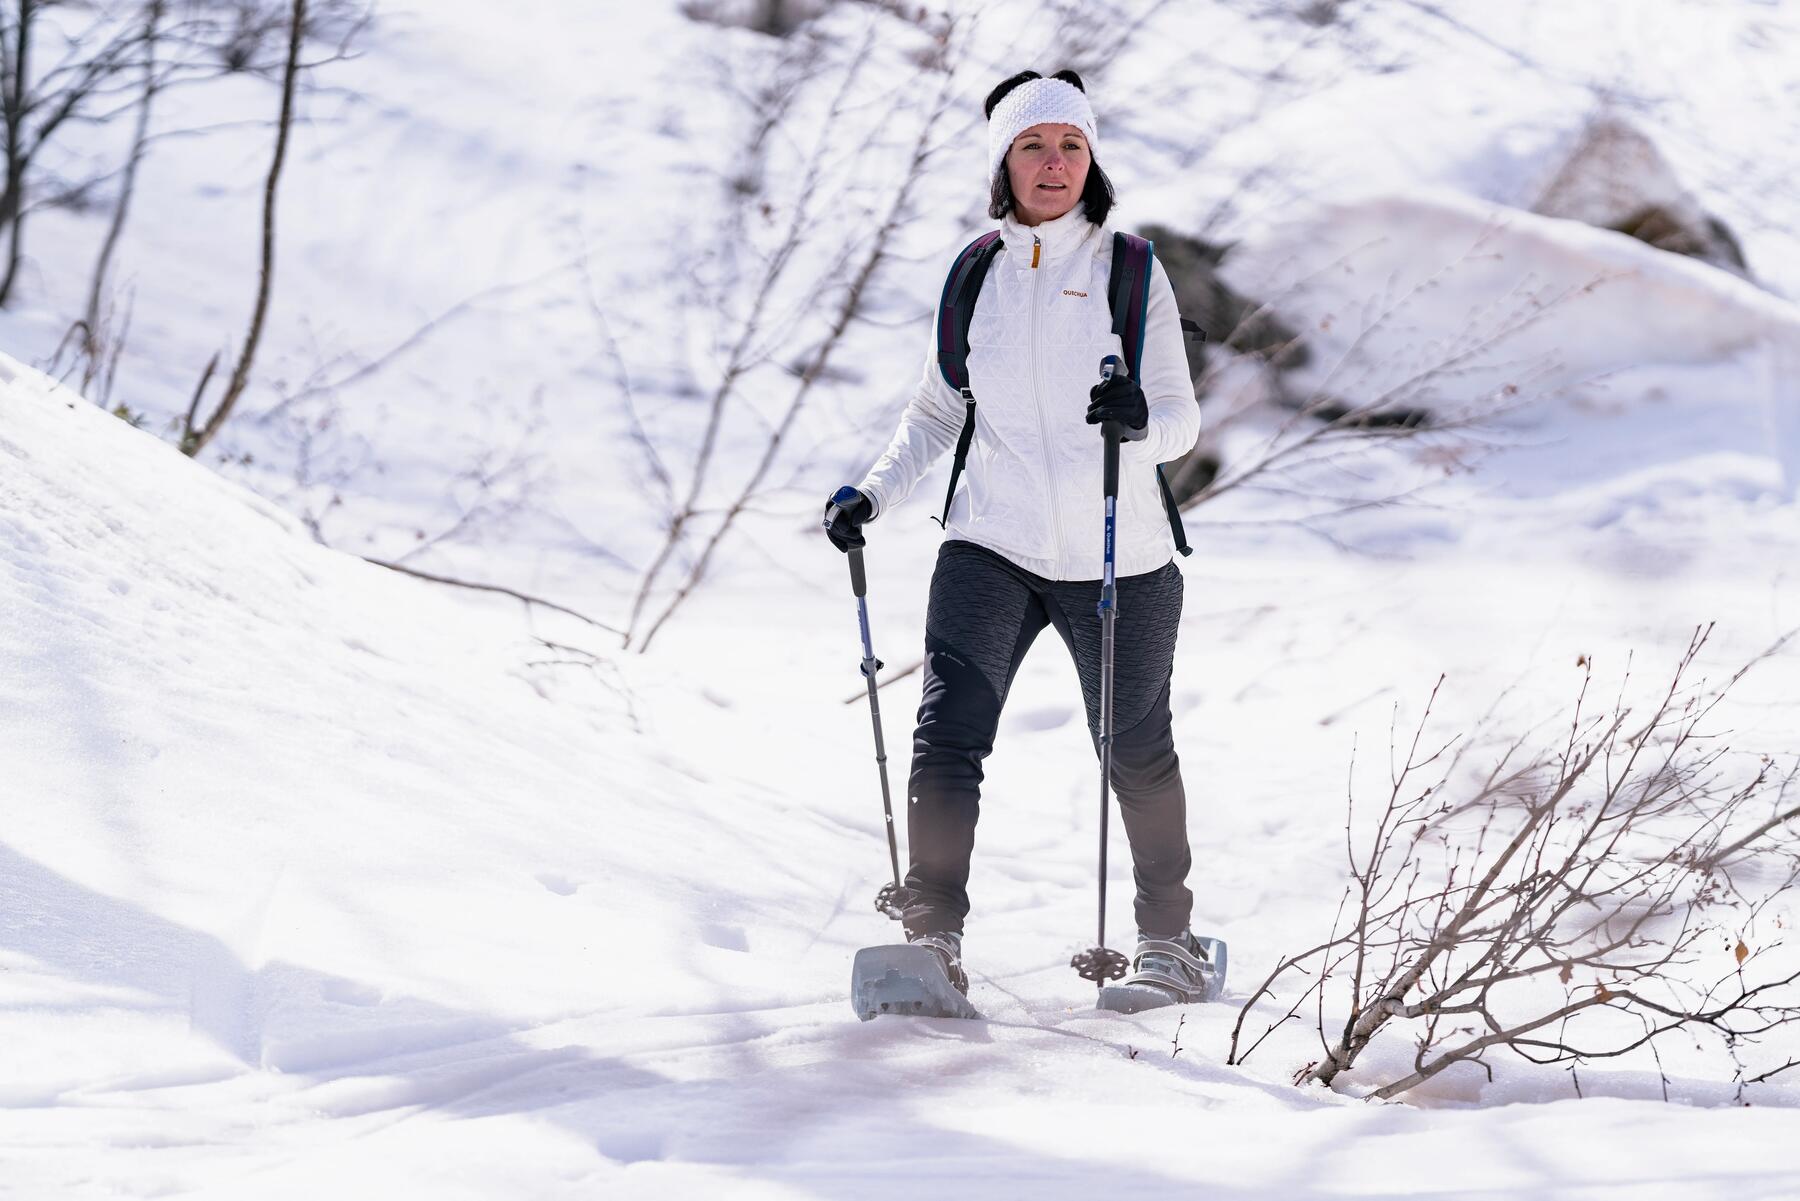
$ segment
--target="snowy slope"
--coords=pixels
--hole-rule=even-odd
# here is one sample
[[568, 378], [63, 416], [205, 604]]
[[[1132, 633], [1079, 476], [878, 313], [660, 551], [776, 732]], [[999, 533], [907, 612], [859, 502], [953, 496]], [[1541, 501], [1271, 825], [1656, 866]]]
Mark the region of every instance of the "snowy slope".
[[[753, 784], [732, 787], [735, 802], [710, 813], [678, 746], [636, 732], [607, 694], [550, 705], [533, 689], [510, 623], [486, 625], [433, 589], [315, 546], [275, 510], [14, 363], [4, 364], [0, 542], [4, 547], [0, 774], [8, 801], [4, 925], [8, 1183], [40, 1196], [74, 1182], [56, 1147], [91, 1143], [141, 1149], [96, 1161], [95, 1186], [143, 1180], [142, 1150], [185, 1135], [219, 1146], [251, 1116], [388, 1113], [453, 1100], [487, 1077], [505, 1078], [543, 1059], [516, 1036], [543, 1025], [644, 1006], [637, 978], [656, 976], [659, 1005], [707, 1011], [725, 991], [749, 1004], [819, 999], [744, 976], [745, 920], [764, 913], [758, 947], [799, 947], [798, 922], [830, 907], [834, 885], [767, 872], [748, 894], [716, 865], [766, 862], [793, 844], [758, 819], [782, 806]], [[411, 1082], [358, 1066], [410, 1053], [431, 1061]], [[835, 858], [846, 833], [818, 823], [806, 849]], [[482, 1048], [471, 1063], [433, 1053], [450, 1046]], [[214, 1168], [254, 1157], [255, 1139]]]
[[[448, 0], [384, 9], [368, 55], [343, 69], [299, 136], [268, 371], [246, 419], [205, 467], [8, 364], [0, 407], [0, 1196], [742, 1197], [1088, 1196], [1108, 1189], [1233, 1197], [1790, 1197], [1800, 1193], [1791, 1082], [1755, 1086], [1739, 1109], [1716, 1056], [1671, 1054], [1674, 1106], [1645, 1062], [1583, 1075], [1580, 1103], [1562, 1072], [1449, 1073], [1406, 1107], [1291, 1087], [1318, 1043], [1295, 1031], [1239, 1069], [1221, 1066], [1234, 1005], [1174, 1016], [1096, 1017], [1066, 958], [1091, 941], [1094, 771], [1071, 669], [1050, 638], [1021, 672], [989, 772], [967, 950], [983, 1025], [855, 1023], [842, 996], [851, 950], [894, 933], [868, 902], [886, 867], [871, 751], [843, 564], [816, 536], [816, 497], [871, 458], [913, 375], [943, 256], [976, 220], [971, 140], [935, 160], [877, 305], [809, 410], [793, 456], [664, 643], [642, 660], [584, 623], [398, 578], [310, 540], [392, 556], [453, 528], [418, 564], [519, 585], [615, 620], [658, 537], [662, 511], [620, 407], [630, 387], [669, 453], [688, 451], [724, 321], [684, 292], [726, 240], [721, 205], [746, 125], [714, 85], [758, 77], [771, 45], [652, 5], [578, 21], [547, 0], [511, 8]], [[1329, 925], [1341, 877], [1344, 774], [1449, 673], [1439, 710], [1453, 730], [1509, 687], [1521, 722], [1568, 702], [1583, 654], [1654, 677], [1703, 621], [1721, 622], [1708, 670], [1725, 673], [1800, 622], [1792, 444], [1786, 305], [1591, 232], [1526, 220], [1515, 248], [1573, 283], [1626, 259], [1686, 318], [1640, 340], [1628, 303], [1596, 312], [1569, 381], [1613, 371], [1580, 405], [1529, 412], [1505, 455], [1466, 472], [1397, 450], [1353, 465], [1370, 490], [1440, 478], [1417, 502], [1336, 521], [1323, 541], [1270, 498], [1235, 497], [1196, 514], [1175, 703], [1201, 866], [1196, 924], [1232, 941], [1235, 997]], [[1502, 52], [1400, 31], [1409, 53], [1452, 53], [1449, 69], [1346, 79], [1327, 39], [1290, 58], [1283, 28], [1210, 6], [1170, 6], [1096, 84], [1130, 219], [1201, 220], [1260, 149], [1309, 169], [1251, 192], [1244, 262], [1280, 263], [1299, 194], [1384, 196], [1353, 219], [1423, 214], [1444, 251], [1543, 162], [1595, 70], [1730, 82], [1664, 114], [1677, 160], [1734, 219], [1758, 200], [1766, 225], [1745, 230], [1753, 266], [1793, 288], [1782, 192], [1702, 168], [1757, 153], [1777, 178], [1791, 143], [1723, 116], [1781, 91], [1784, 13], [1658, 4], [1690, 37], [1663, 39], [1593, 8], [1535, 3], [1463, 13], [1568, 78], [1555, 90]], [[198, 368], [242, 318], [262, 136], [228, 130], [155, 157], [131, 262], [141, 316], [127, 400], [159, 419], [182, 409]], [[915, 49], [874, 6], [839, 6], [836, 47], [883, 35], [837, 138], [870, 157], [831, 157], [837, 181], [887, 180], [921, 97], [886, 106]], [[876, 530], [869, 554], [877, 652], [898, 668], [916, 659], [935, 531], [931, 482]], [[1072, 10], [990, 5], [956, 95], [964, 121], [993, 78], [1082, 32]], [[1729, 724], [1744, 754], [1795, 752], [1800, 672], [1793, 648], [1743, 681]], [[81, 279], [43, 270], [0, 328], [19, 359], [47, 360]], [[35, 229], [43, 262], [85, 261], [98, 219], [52, 210]], [[1259, 108], [1231, 62], [1288, 63], [1311, 97]], [[778, 357], [755, 382], [739, 446], [754, 444], [792, 374]], [[919, 685], [907, 676], [882, 693], [898, 774]], [[347, 379], [442, 314], [450, 315], [370, 377], [281, 404], [313, 379]], [[823, 218], [808, 264], [869, 227], [850, 210]], [[1382, 153], [1354, 139], [1399, 113], [1407, 122]], [[489, 476], [504, 502], [461, 527]], [[1429, 271], [1442, 255], [1392, 256], [1382, 271]], [[235, 116], [269, 100], [248, 84], [228, 101]], [[169, 113], [171, 127], [221, 119], [201, 107]], [[1114, 913], [1130, 882], [1114, 853]]]
[[[1269, 1197], [1441, 1195], [1450, 1164], [1467, 1174], [1457, 1196], [1788, 1196], [1800, 1175], [1778, 1083], [1756, 1092], [1772, 1109], [1666, 1107], [1643, 1071], [1583, 1075], [1589, 1101], [1571, 1101], [1560, 1073], [1446, 1080], [1430, 1093], [1452, 1109], [1373, 1108], [1286, 1084], [1307, 1042], [1272, 1048], [1248, 1071], [1220, 1066], [1232, 1006], [1189, 1012], [1179, 1034], [1169, 1015], [1093, 1016], [1065, 958], [1084, 938], [1091, 899], [1091, 752], [1074, 719], [1068, 666], [1040, 653], [1023, 674], [991, 777], [969, 950], [985, 1024], [855, 1023], [841, 994], [850, 949], [891, 935], [866, 904], [882, 860], [863, 713], [818, 700], [853, 687], [852, 634], [841, 596], [786, 594], [787, 607], [845, 643], [834, 671], [741, 638], [734, 672], [653, 680], [623, 669], [633, 706], [558, 673], [552, 705], [523, 677], [513, 624], [471, 617], [439, 593], [312, 545], [267, 506], [14, 365], [2, 409], [5, 657], [3, 764], [9, 808], [1, 1017], [9, 1053], [0, 1178], [17, 1197], [148, 1191], [184, 1196], [903, 1196], [958, 1180], [995, 1195], [1082, 1195], [1105, 1184]], [[1517, 584], [1518, 565], [1374, 563], [1213, 544], [1196, 581], [1177, 708], [1204, 855], [1199, 921], [1232, 940], [1244, 984], [1328, 914], [1338, 860], [1335, 780], [1354, 724], [1371, 733], [1439, 667], [1491, 680], [1496, 659], [1544, 672], [1574, 651], [1672, 643], [1687, 617], [1731, 604], [1755, 576], [1733, 552], [1681, 578], [1647, 621], [1632, 579], [1560, 563], [1556, 588]], [[1793, 694], [1755, 692], [1749, 742], [1791, 721]], [[1677, 1096], [1716, 1104], [1730, 1089], [1677, 1075]], [[1793, 614], [1792, 582], [1776, 575], [1768, 615]], [[897, 685], [888, 700], [892, 740], [912, 702]]]

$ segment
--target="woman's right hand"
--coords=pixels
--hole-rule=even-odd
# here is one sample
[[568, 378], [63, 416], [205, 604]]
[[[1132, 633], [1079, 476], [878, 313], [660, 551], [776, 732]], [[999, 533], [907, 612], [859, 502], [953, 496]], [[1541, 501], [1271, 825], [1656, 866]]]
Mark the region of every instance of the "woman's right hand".
[[873, 505], [867, 496], [852, 486], [847, 485], [837, 490], [826, 502], [824, 528], [832, 543], [844, 553], [864, 547], [866, 541], [861, 528], [870, 518], [873, 512]]

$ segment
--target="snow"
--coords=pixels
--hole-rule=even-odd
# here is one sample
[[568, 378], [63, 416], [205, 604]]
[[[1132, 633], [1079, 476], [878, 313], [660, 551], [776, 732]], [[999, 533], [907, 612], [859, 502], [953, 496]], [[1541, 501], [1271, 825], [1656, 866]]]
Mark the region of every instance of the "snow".
[[[1729, 274], [1607, 231], [1439, 192], [1347, 199], [1297, 215], [1225, 263], [1225, 278], [1246, 295], [1278, 297], [1283, 316], [1308, 333], [1313, 363], [1292, 373], [1300, 395], [1379, 397], [1451, 418], [1485, 412], [1517, 438], [1535, 440], [1548, 429], [1594, 448], [1583, 469], [1583, 480], [1710, 452], [1770, 460], [1787, 499], [1800, 492], [1800, 444], [1791, 418], [1800, 402], [1785, 366], [1800, 355], [1800, 309]], [[1540, 492], [1566, 487], [1566, 447], [1544, 455], [1510, 455], [1500, 482], [1507, 490]], [[1647, 405], [1658, 411], [1623, 431], [1580, 419], [1583, 413], [1617, 414]]]
[[[1757, 1086], [1751, 1110], [1728, 1107], [1729, 1086], [1675, 1081], [1694, 1108], [1657, 1102], [1653, 1076], [1594, 1071], [1575, 1102], [1560, 1072], [1440, 1085], [1416, 1111], [1288, 1085], [1303, 1039], [1239, 1070], [1220, 1063], [1235, 1006], [1209, 1006], [1174, 1017], [1095, 1015], [1064, 960], [1085, 933], [1091, 904], [1091, 790], [1067, 664], [1041, 653], [1028, 662], [991, 771], [968, 952], [983, 1023], [854, 1021], [842, 996], [850, 951], [889, 932], [867, 904], [883, 858], [864, 710], [827, 702], [854, 689], [854, 618], [821, 567], [819, 597], [787, 596], [823, 633], [840, 626], [835, 667], [781, 671], [782, 648], [752, 639], [728, 674], [621, 663], [641, 729], [607, 690], [563, 683], [554, 704], [533, 689], [512, 627], [431, 588], [313, 545], [268, 505], [14, 364], [3, 406], [0, 553], [9, 619], [0, 639], [9, 794], [1, 1035], [9, 1054], [0, 1171], [20, 1196], [144, 1192], [285, 1197], [347, 1187], [398, 1195], [903, 1196], [932, 1181], [1002, 1180], [1033, 1193], [1072, 1195], [1106, 1183], [1255, 1196], [1435, 1195], [1452, 1167], [1472, 1183], [1459, 1195], [1498, 1196], [1553, 1178], [1573, 1196], [1783, 1195], [1800, 1166], [1784, 1131], [1787, 1086]], [[1735, 546], [1677, 577], [1647, 622], [1632, 578], [1559, 563], [1557, 587], [1519, 586], [1520, 566], [1474, 554], [1396, 565], [1302, 551], [1224, 554], [1213, 539], [1186, 626], [1219, 633], [1177, 673], [1179, 732], [1195, 795], [1206, 928], [1232, 941], [1238, 997], [1335, 897], [1338, 783], [1350, 726], [1377, 733], [1394, 696], [1413, 701], [1434, 670], [1480, 679], [1492, 659], [1538, 674], [1603, 646], [1668, 644], [1688, 615], [1719, 613], [1750, 583]], [[1775, 571], [1740, 619], [1757, 638], [1794, 609], [1793, 584]], [[874, 550], [878, 653], [904, 624], [881, 599], [920, 590]], [[1739, 734], [1770, 736], [1792, 718], [1792, 688], [1760, 694], [1775, 710]], [[891, 743], [917, 691], [886, 689]], [[1648, 1136], [1667, 1149], [1652, 1166], [1630, 1154]]]
[[[196, 465], [156, 436], [247, 301], [261, 135], [228, 130], [153, 156], [130, 253], [141, 329], [122, 376], [151, 429], [134, 430], [23, 364], [49, 361], [99, 219], [46, 210], [21, 307], [0, 317], [0, 680], [0, 1197], [749, 1197], [1051, 1196], [1777, 1198], [1800, 1194], [1793, 1074], [1737, 1092], [1717, 1051], [1665, 1050], [1669, 1093], [1648, 1059], [1567, 1073], [1515, 1063], [1446, 1073], [1401, 1105], [1360, 1099], [1411, 1054], [1397, 1034], [1333, 1092], [1290, 1083], [1319, 1044], [1290, 1028], [1238, 1067], [1223, 1062], [1237, 1007], [1278, 959], [1328, 929], [1343, 879], [1343, 798], [1352, 763], [1379, 774], [1391, 724], [1407, 730], [1442, 673], [1441, 728], [1462, 729], [1507, 690], [1507, 729], [1547, 720], [1574, 696], [1583, 655], [1652, 689], [1700, 623], [1719, 622], [1704, 668], [1717, 681], [1799, 624], [1800, 339], [1781, 296], [1610, 235], [1512, 209], [1584, 111], [1583, 53], [1633, 72], [1733, 82], [1654, 123], [1679, 170], [1724, 211], [1750, 203], [1716, 167], [1763, 141], [1720, 114], [1781, 92], [1784, 14], [1658, 4], [1676, 38], [1548, 4], [1468, 8], [1490, 38], [1529, 49], [1564, 84], [1517, 87], [1517, 63], [1462, 44], [1452, 64], [1382, 74], [1299, 58], [1308, 94], [1250, 116], [1189, 171], [1157, 122], [1173, 74], [1118, 68], [1096, 102], [1133, 220], [1195, 218], [1259, 145], [1305, 166], [1238, 222], [1234, 282], [1276, 289], [1347, 253], [1399, 291], [1455, 265], [1425, 311], [1365, 342], [1336, 380], [1390, 381], [1528, 272], [1543, 295], [1610, 280], [1433, 400], [1460, 404], [1527, 368], [1539, 385], [1466, 466], [1403, 445], [1297, 482], [1408, 499], [1323, 519], [1302, 499], [1246, 491], [1195, 511], [1174, 705], [1198, 857], [1196, 926], [1232, 944], [1228, 1003], [1126, 1017], [1096, 1014], [1066, 960], [1092, 940], [1095, 773], [1072, 668], [1048, 638], [1021, 670], [989, 768], [966, 951], [981, 1023], [855, 1021], [844, 998], [854, 948], [895, 936], [869, 903], [886, 860], [853, 607], [840, 559], [816, 535], [817, 499], [872, 458], [912, 377], [944, 256], [976, 218], [966, 154], [936, 164], [882, 286], [881, 324], [857, 328], [764, 505], [648, 656], [575, 619], [386, 572], [355, 553], [515, 585], [616, 622], [659, 535], [657, 498], [620, 409], [628, 385], [667, 451], [688, 448], [730, 324], [685, 291], [730, 270], [712, 251], [726, 221], [700, 202], [735, 168], [736, 116], [696, 81], [696, 64], [724, 62], [748, 80], [775, 51], [756, 35], [689, 22], [671, 3], [596, 22], [535, 2], [494, 23], [491, 6], [391, 7], [299, 134], [266, 384], [218, 454]], [[897, 669], [917, 658], [941, 477], [870, 530], [875, 651]], [[1742, 680], [1722, 721], [1739, 756], [1795, 755], [1800, 664], [1791, 645]], [[878, 190], [913, 135], [910, 107], [870, 107], [861, 92], [842, 119], [868, 157], [830, 158], [837, 203]], [[1206, 46], [1249, 57], [1271, 27], [1199, 10], [1168, 13], [1135, 52], [1146, 66]], [[977, 57], [1004, 66], [1075, 28], [1016, 3], [984, 15]], [[1777, 213], [1744, 233], [1753, 269], [1792, 290], [1791, 239]], [[881, 692], [897, 795], [919, 680], [905, 676]], [[747, 381], [757, 411], [727, 441], [751, 445], [791, 386], [784, 356]], [[1300, 319], [1357, 311], [1369, 294], [1350, 278], [1293, 297]], [[445, 313], [420, 342], [360, 382], [305, 396], [308, 378], [343, 379]], [[897, 80], [916, 44], [878, 25], [876, 78]], [[811, 263], [869, 228], [856, 211], [817, 232]], [[779, 297], [797, 345], [812, 292], [799, 280]], [[881, 15], [851, 5], [832, 16], [841, 46]], [[1116, 839], [1109, 894], [1123, 913], [1130, 868]], [[506, 501], [461, 526], [486, 474]], [[808, 151], [803, 138], [776, 148], [775, 186]], [[1743, 72], [1731, 64], [1760, 20], [1766, 47]], [[965, 109], [1003, 69], [957, 81]], [[270, 96], [246, 82], [228, 104], [252, 112]], [[208, 157], [243, 169], [218, 187]]]

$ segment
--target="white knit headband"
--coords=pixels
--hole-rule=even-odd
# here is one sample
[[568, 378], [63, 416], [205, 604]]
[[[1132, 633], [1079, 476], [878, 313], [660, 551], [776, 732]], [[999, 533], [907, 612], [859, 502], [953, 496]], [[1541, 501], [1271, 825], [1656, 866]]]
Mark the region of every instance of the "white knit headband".
[[1016, 87], [997, 104], [988, 120], [990, 167], [990, 181], [996, 176], [1014, 139], [1024, 131], [1038, 124], [1066, 124], [1078, 128], [1086, 138], [1091, 156], [1097, 156], [1097, 125], [1086, 93], [1062, 79], [1034, 78]]

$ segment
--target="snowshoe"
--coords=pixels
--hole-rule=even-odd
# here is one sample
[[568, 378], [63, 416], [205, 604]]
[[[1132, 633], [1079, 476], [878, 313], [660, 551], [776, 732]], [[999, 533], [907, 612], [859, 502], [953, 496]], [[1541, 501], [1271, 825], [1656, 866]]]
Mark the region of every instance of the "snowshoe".
[[905, 945], [887, 945], [862, 948], [855, 956], [852, 974], [852, 1005], [859, 1019], [866, 1021], [884, 1015], [966, 1018], [972, 1019], [980, 1016], [966, 998], [967, 978], [960, 964], [960, 935], [940, 933], [923, 936]]
[[1197, 937], [1186, 931], [1178, 940], [1141, 936], [1132, 959], [1132, 972], [1117, 984], [1100, 988], [1097, 1004], [1098, 1009], [1128, 1014], [1168, 1005], [1211, 1001], [1222, 995], [1227, 969], [1227, 946], [1221, 939]]

